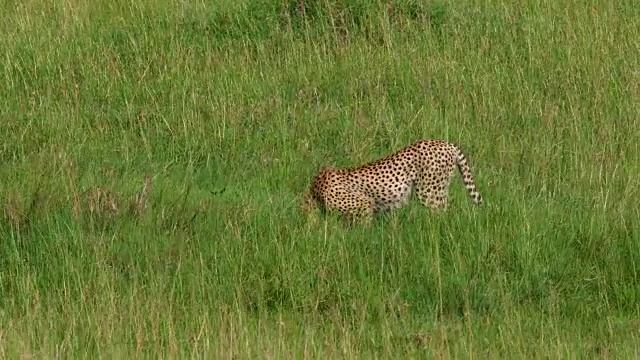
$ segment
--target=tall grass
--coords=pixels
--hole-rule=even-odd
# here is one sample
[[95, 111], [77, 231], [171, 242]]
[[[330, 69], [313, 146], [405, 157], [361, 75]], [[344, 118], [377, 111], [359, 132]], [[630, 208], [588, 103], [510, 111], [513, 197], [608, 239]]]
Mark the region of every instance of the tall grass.
[[[640, 12], [632, 2], [541, 1], [515, 4], [507, 1], [326, 1], [177, 3], [157, 0], [101, 2], [75, 1], [4, 2], [1, 21], [0, 99], [0, 205], [0, 356], [4, 358], [69, 356], [265, 358], [300, 357], [578, 357], [632, 358], [640, 355], [640, 193], [640, 105]], [[302, 214], [298, 205], [312, 175], [323, 165], [353, 166], [385, 155], [420, 138], [446, 139], [459, 145], [468, 156], [486, 205], [473, 208], [459, 179], [454, 181], [449, 212], [436, 215], [415, 202], [398, 211], [379, 216], [372, 225], [345, 228], [336, 214]]]

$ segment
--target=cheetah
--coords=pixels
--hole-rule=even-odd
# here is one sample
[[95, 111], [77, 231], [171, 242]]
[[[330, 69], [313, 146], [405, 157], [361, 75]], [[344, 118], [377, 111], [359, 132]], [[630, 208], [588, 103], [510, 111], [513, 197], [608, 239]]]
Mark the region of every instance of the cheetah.
[[324, 168], [314, 178], [305, 197], [303, 208], [307, 211], [319, 205], [324, 209], [337, 210], [347, 217], [348, 222], [358, 218], [364, 218], [367, 222], [371, 220], [374, 214], [380, 211], [400, 208], [408, 202], [410, 194], [414, 190], [421, 203], [430, 208], [440, 211], [447, 210], [448, 190], [456, 164], [461, 174], [464, 184], [473, 202], [477, 205], [482, 204], [482, 196], [476, 188], [471, 170], [463, 153], [454, 144], [440, 140], [420, 140], [411, 145], [401, 149], [391, 155], [359, 167], [349, 168]]

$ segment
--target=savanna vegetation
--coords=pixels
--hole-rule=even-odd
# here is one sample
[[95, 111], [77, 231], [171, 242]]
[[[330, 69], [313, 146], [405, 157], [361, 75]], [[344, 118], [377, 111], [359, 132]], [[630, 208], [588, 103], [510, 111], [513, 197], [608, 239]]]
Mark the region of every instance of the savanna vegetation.
[[[640, 354], [640, 41], [640, 8], [631, 1], [564, 1], [328, 0], [172, 2], [168, 1], [8, 0], [0, 8], [0, 358], [106, 357], [285, 358], [581, 358], [637, 358]], [[301, 213], [299, 204], [313, 174], [325, 165], [351, 166], [379, 158], [421, 138], [446, 139], [459, 145], [467, 156], [486, 204], [473, 207], [458, 176], [453, 182], [448, 213], [433, 213], [414, 200], [400, 211], [379, 215], [371, 225], [345, 227], [337, 214]]]

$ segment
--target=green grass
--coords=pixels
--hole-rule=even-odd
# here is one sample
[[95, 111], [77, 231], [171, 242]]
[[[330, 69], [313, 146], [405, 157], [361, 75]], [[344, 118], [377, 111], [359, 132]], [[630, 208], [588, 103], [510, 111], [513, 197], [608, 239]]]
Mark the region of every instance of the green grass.
[[[305, 15], [291, 2], [169, 2], [160, 0], [100, 2], [77, 1], [5, 1], [0, 22], [0, 160], [0, 358], [36, 357], [361, 358], [376, 357], [635, 358], [640, 356], [640, 154], [640, 10], [631, 2], [551, 1], [516, 3], [501, 0], [457, 2], [390, 1], [306, 1]], [[323, 165], [352, 166], [378, 158], [421, 138], [445, 139], [460, 145], [469, 160], [486, 205], [473, 207], [459, 179], [455, 179], [447, 215], [435, 214], [414, 201], [399, 211], [379, 216], [372, 224], [345, 228], [337, 214], [301, 214], [299, 205], [312, 175]], [[153, 176], [144, 211], [129, 211], [146, 175]]]

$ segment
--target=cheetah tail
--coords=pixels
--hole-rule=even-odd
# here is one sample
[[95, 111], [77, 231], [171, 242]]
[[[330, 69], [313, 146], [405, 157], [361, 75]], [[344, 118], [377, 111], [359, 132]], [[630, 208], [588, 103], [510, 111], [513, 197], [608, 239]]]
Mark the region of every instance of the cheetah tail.
[[467, 162], [465, 155], [458, 149], [457, 161], [457, 165], [465, 186], [473, 202], [478, 205], [482, 204], [483, 200], [481, 195], [477, 189], [475, 184], [471, 170]]

